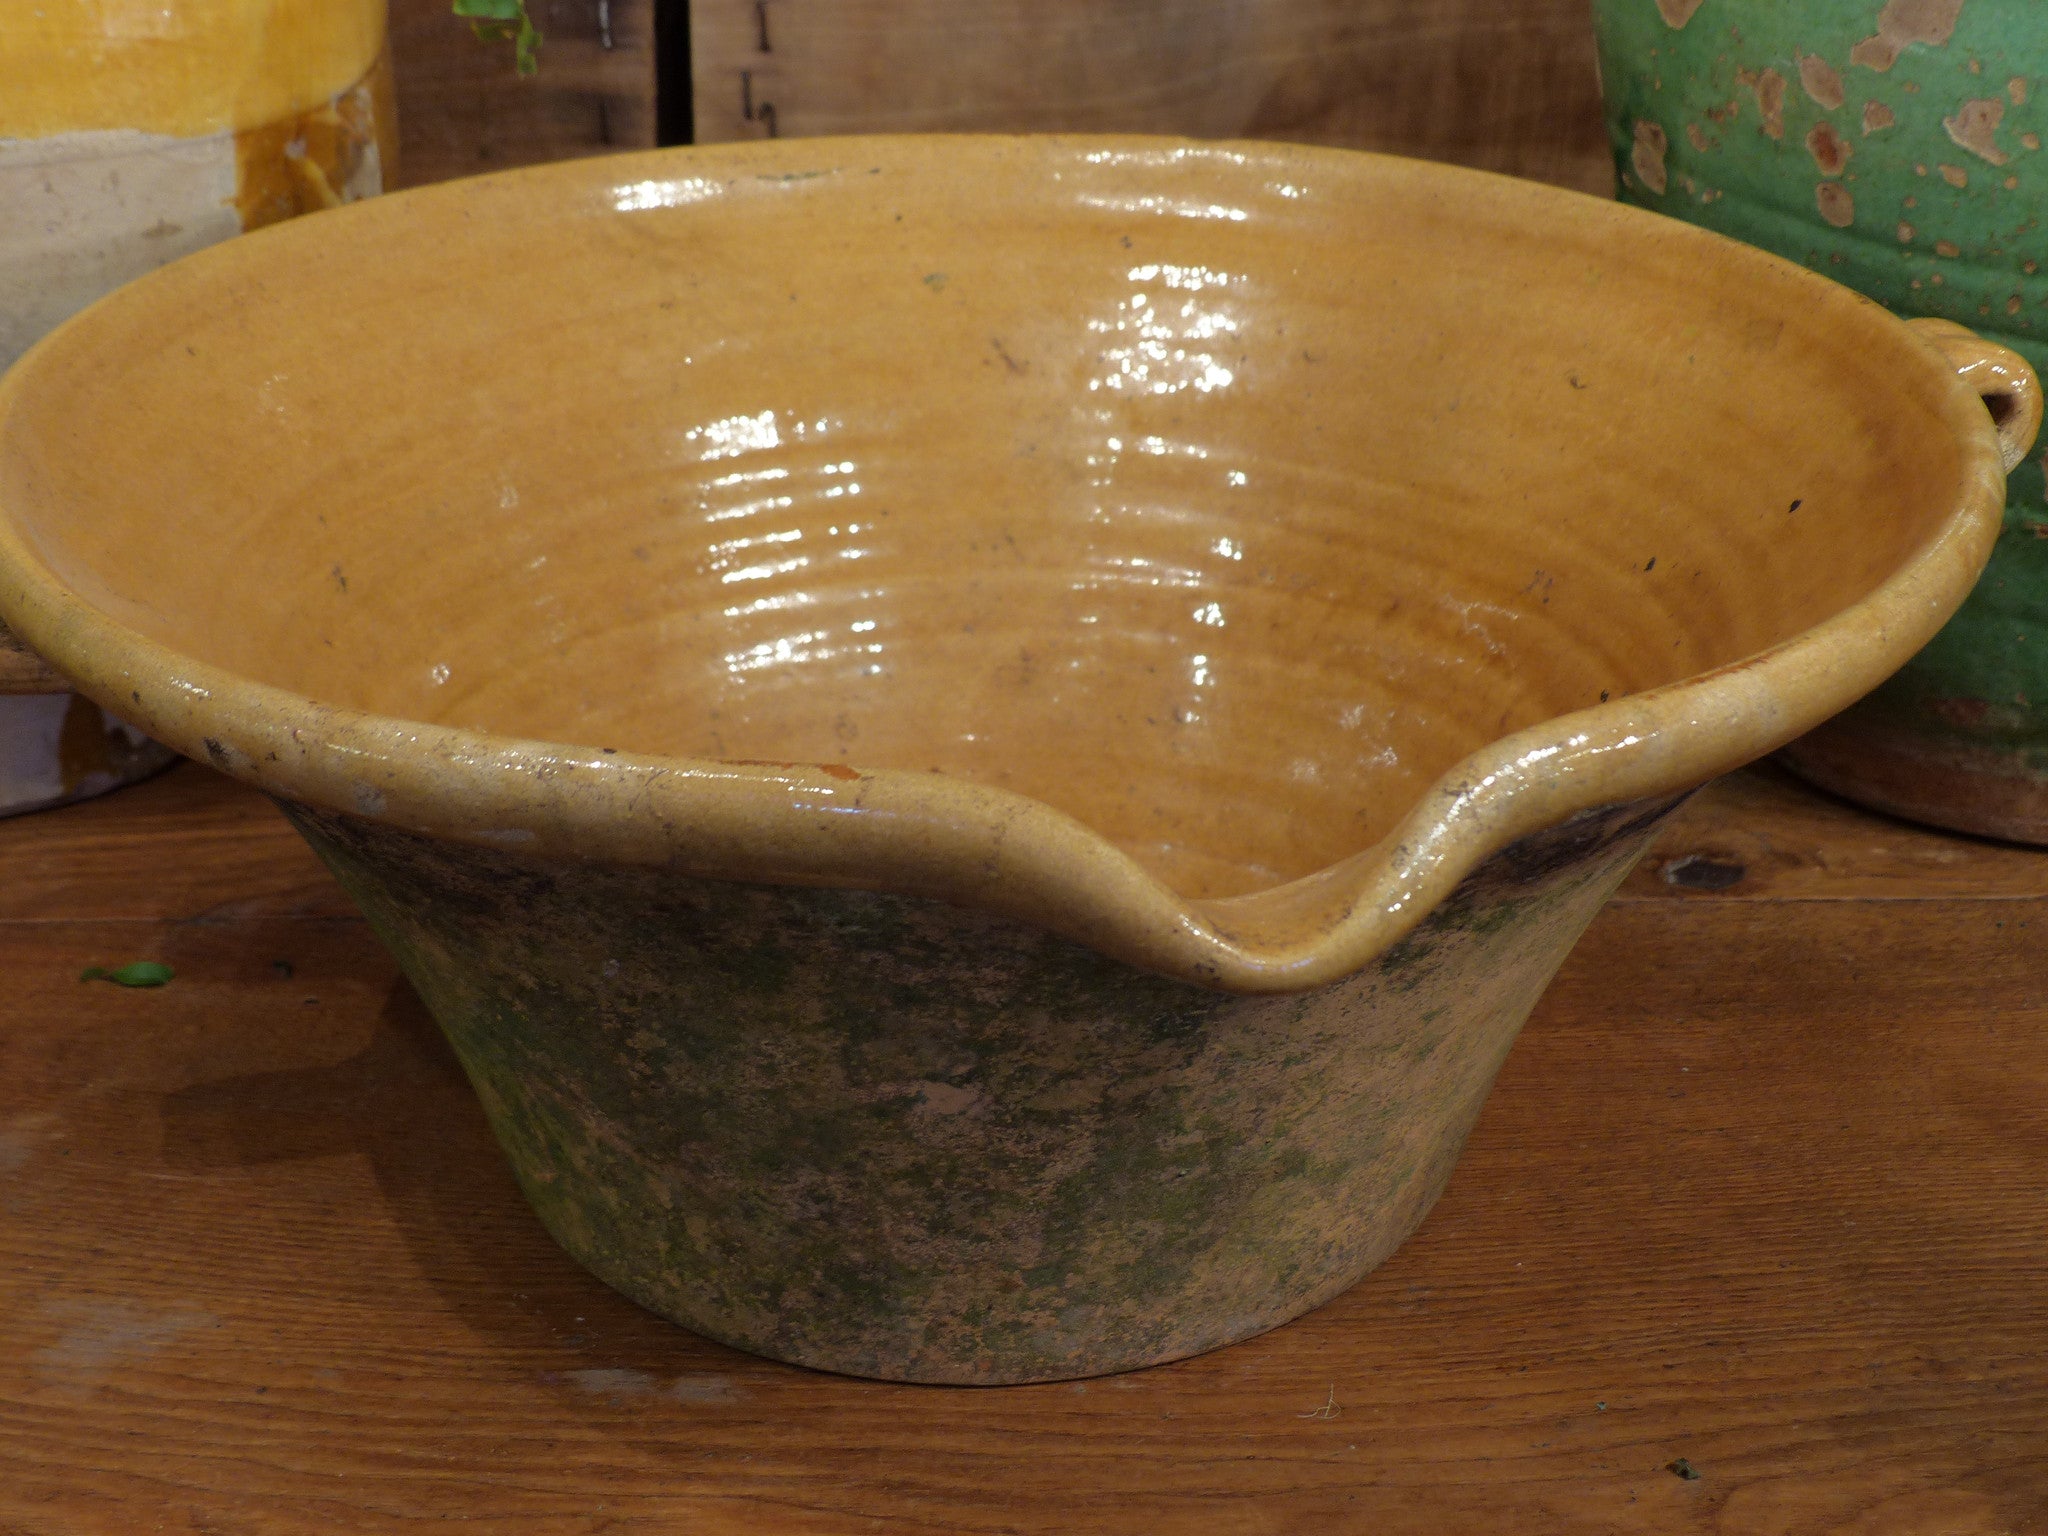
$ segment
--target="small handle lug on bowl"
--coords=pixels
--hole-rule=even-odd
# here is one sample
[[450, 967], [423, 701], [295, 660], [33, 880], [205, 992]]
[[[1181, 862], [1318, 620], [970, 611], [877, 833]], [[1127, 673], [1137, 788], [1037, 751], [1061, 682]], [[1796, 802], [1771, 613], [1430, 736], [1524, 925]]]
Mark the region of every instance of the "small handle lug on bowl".
[[2030, 365], [2016, 352], [1987, 340], [1962, 325], [1942, 319], [1922, 318], [1908, 321], [1918, 334], [1941, 350], [1963, 380], [1983, 398], [1998, 432], [2003, 466], [2008, 474], [2019, 464], [2033, 444], [2042, 421], [2043, 405], [2040, 385]]

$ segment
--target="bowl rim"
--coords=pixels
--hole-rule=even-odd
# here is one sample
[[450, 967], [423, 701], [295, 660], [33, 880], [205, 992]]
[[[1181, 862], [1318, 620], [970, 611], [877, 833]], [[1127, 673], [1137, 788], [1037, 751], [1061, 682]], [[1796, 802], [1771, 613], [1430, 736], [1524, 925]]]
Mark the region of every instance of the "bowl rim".
[[[1811, 284], [1811, 303], [1839, 314], [1868, 346], [1890, 345], [1901, 367], [1940, 375], [1943, 419], [1960, 449], [1955, 503], [1935, 531], [1893, 574], [1855, 603], [1776, 646], [1676, 682], [1548, 719], [1483, 746], [1443, 772], [1378, 843], [1297, 880], [1243, 896], [1184, 898], [1083, 822], [1035, 798], [947, 774], [824, 763], [738, 761], [637, 754], [439, 726], [332, 705], [201, 662], [126, 627], [79, 597], [44, 564], [0, 502], [0, 617], [90, 698], [170, 746], [277, 797], [442, 839], [549, 859], [658, 865], [717, 880], [880, 889], [995, 911], [1061, 934], [1145, 970], [1223, 991], [1290, 992], [1321, 986], [1360, 969], [1404, 937], [1489, 857], [1510, 843], [1590, 809], [1675, 795], [1776, 749], [1871, 691], [1935, 634], [1976, 583], [2002, 522], [2006, 474], [1992, 417], [1934, 340], [1846, 287], [1712, 232], [1582, 193], [1459, 167], [1321, 147], [1128, 135], [891, 135], [672, 148], [542, 165], [400, 192], [226, 241], [173, 264], [261, 268], [270, 249], [322, 220], [391, 218], [426, 201], [458, 204], [516, 184], [535, 193], [731, 165], [754, 171], [832, 160], [1009, 153], [1062, 156], [1113, 151], [1254, 159], [1268, 166], [1371, 160], [1376, 177], [1432, 179], [1497, 216], [1517, 198], [1542, 204], [1544, 216], [1701, 242], [1717, 258], [1780, 268]], [[57, 327], [0, 379], [0, 432], [37, 373], [101, 304], [146, 301], [153, 273]]]

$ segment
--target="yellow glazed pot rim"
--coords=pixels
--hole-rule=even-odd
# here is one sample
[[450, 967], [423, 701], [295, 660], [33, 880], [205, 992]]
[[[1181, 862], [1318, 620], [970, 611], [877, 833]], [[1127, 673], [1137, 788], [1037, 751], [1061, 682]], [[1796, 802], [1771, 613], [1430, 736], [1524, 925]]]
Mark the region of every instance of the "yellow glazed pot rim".
[[[1956, 371], [1982, 345], [1962, 332], [1920, 333], [1841, 286], [1801, 272], [1808, 303], [1852, 344], [1939, 392], [1960, 465], [1950, 511], [1912, 557], [1865, 597], [1782, 644], [1683, 681], [1558, 716], [1494, 741], [1445, 771], [1379, 842], [1303, 878], [1246, 896], [1186, 900], [1095, 831], [1035, 798], [953, 776], [899, 769], [650, 756], [445, 727], [345, 709], [234, 674], [163, 646], [85, 601], [49, 568], [12, 508], [0, 504], [0, 616], [91, 697], [175, 748], [274, 795], [446, 839], [555, 858], [658, 864], [721, 879], [881, 888], [998, 911], [1061, 933], [1149, 971], [1235, 992], [1317, 987], [1362, 967], [1402, 937], [1488, 857], [1516, 839], [1599, 807], [1675, 795], [1777, 748], [1869, 692], [1929, 639], [1968, 594], [2001, 525], [2006, 445], [1976, 391]], [[1604, 201], [1474, 171], [1292, 146], [1198, 145], [1149, 138], [975, 138], [777, 142], [559, 164], [400, 194], [233, 241], [188, 259], [225, 271], [266, 269], [282, 242], [330, 237], [438, 203], [453, 209], [515, 182], [530, 201], [665, 174], [742, 168], [757, 175], [830, 155], [963, 160], [995, 152], [1066, 157], [1125, 150], [1310, 164], [1336, 156], [1388, 178], [1420, 178], [1470, 206], [1514, 209], [1609, 238], [1694, 242], [1704, 262], [1793, 270], [1760, 251]], [[62, 352], [75, 321], [40, 344], [0, 385], [0, 430], [44, 363]], [[153, 278], [107, 302], [147, 305]]]
[[366, 76], [385, 44], [387, 0], [178, 0], [178, 4], [112, 5], [100, 0], [46, 0], [34, 6], [9, 6], [0, 34], [0, 140], [45, 140], [71, 134], [128, 131], [187, 138], [262, 127], [321, 106]]

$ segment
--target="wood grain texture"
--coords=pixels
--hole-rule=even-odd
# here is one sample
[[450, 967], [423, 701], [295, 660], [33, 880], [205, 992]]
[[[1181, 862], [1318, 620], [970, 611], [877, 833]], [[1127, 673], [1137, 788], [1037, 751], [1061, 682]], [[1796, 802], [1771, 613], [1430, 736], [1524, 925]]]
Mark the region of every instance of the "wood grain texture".
[[1680, 809], [1620, 892], [1619, 901], [1712, 898], [1739, 901], [1989, 899], [2048, 896], [2048, 855], [2035, 848], [1945, 832], [1864, 810], [1813, 788], [1772, 763], [1722, 779]]
[[0, 924], [87, 920], [195, 924], [241, 917], [337, 917], [357, 921], [355, 909], [265, 796], [240, 789], [210, 770], [182, 763], [142, 786], [53, 812], [0, 821]]
[[4, 623], [0, 623], [0, 695], [59, 693], [68, 691], [65, 679], [12, 635]]
[[[529, 1216], [454, 1061], [394, 968], [266, 802], [194, 766], [98, 802], [0, 826], [0, 1532], [394, 1532], [461, 1518], [507, 1532], [1321, 1533], [1466, 1531], [1965, 1536], [2048, 1530], [2048, 954], [2048, 855], [1926, 834], [1867, 816], [1767, 772], [1740, 775], [1697, 799], [1570, 959], [1513, 1054], [1445, 1198], [1410, 1245], [1338, 1302], [1260, 1339], [1187, 1363], [1094, 1383], [1000, 1390], [917, 1389], [837, 1379], [761, 1362], [695, 1339], [624, 1302], [564, 1259]], [[1660, 868], [1699, 850], [1746, 857], [1744, 879], [1716, 892], [1670, 885]], [[82, 966], [165, 958], [180, 974], [156, 992], [77, 982]]]
[[1064, 0], [693, 0], [690, 10], [696, 137], [701, 142], [763, 136], [916, 131], [1123, 131], [1276, 139], [1344, 145], [1464, 163], [1608, 194], [1613, 175], [1601, 124], [1590, 20], [1585, 0], [1528, 0], [1509, 6], [1478, 0], [1311, 0], [1257, 4], [1218, 0], [1141, 0], [1110, 6]]
[[532, 0], [529, 9], [544, 36], [539, 74], [523, 80], [515, 74], [509, 45], [481, 43], [451, 12], [447, 0], [391, 0], [391, 39], [399, 102], [401, 183], [409, 185], [620, 149], [651, 147], [655, 142], [653, 0]]

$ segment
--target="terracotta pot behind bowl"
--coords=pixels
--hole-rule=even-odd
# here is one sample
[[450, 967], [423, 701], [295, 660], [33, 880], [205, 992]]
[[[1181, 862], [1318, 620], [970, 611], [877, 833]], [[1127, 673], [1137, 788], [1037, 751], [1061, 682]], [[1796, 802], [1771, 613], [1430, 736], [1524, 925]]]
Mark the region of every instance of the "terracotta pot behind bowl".
[[[1522, 1019], [1579, 932], [1678, 796], [1831, 715], [1895, 668], [1961, 601], [1996, 535], [2004, 461], [2031, 441], [2040, 402], [2023, 364], [1992, 385], [2002, 425], [1958, 375], [1998, 349], [1917, 332], [1810, 273], [1670, 221], [1523, 183], [1335, 151], [1145, 140], [806, 140], [578, 163], [401, 195], [209, 251], [115, 297], [49, 341], [0, 388], [0, 612], [97, 701], [279, 798], [370, 916], [454, 1041], [531, 1200], [564, 1246], [627, 1295], [722, 1340], [809, 1365], [914, 1380], [1015, 1382], [1127, 1368], [1236, 1340], [1315, 1306], [1391, 1252], [1434, 1200]], [[133, 536], [167, 514], [188, 534], [168, 549]]]

